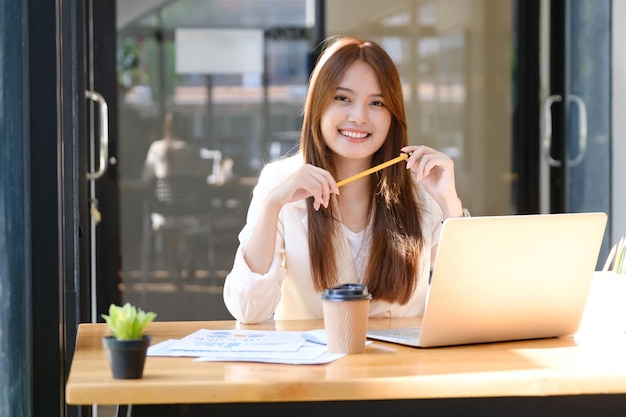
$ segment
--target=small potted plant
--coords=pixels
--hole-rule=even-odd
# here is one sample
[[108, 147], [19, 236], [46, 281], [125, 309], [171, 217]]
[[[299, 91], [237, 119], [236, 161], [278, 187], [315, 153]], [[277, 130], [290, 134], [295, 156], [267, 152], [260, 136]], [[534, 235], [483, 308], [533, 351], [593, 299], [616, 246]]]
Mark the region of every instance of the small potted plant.
[[137, 379], [142, 377], [147, 351], [151, 341], [151, 336], [143, 334], [145, 327], [154, 320], [156, 314], [152, 312], [145, 312], [127, 302], [124, 306], [110, 305], [108, 314], [102, 314], [102, 318], [106, 321], [112, 334], [103, 338], [103, 344], [108, 353], [114, 379]]

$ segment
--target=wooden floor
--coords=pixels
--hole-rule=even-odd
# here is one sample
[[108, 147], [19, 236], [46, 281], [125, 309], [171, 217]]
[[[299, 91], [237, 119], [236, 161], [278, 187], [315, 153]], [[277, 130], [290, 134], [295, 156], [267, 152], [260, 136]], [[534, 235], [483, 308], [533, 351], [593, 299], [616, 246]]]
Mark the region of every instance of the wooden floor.
[[[126, 253], [124, 263], [127, 267], [121, 271], [121, 290], [123, 302], [130, 302], [145, 310], [157, 313], [157, 320], [169, 321], [196, 320], [229, 320], [233, 318], [226, 310], [222, 296], [224, 279], [232, 267], [238, 242], [236, 238], [222, 239], [215, 247], [213, 271], [209, 269], [209, 260], [205, 243], [202, 239], [195, 241], [196, 246], [191, 249], [195, 253], [194, 258], [196, 269], [191, 278], [184, 269], [179, 273], [180, 277], [174, 277], [166, 253], [157, 251], [150, 259], [145, 278], [139, 253]], [[181, 260], [181, 266], [186, 265], [185, 260]]]
[[166, 276], [160, 279], [150, 279], [148, 283], [144, 284], [137, 280], [125, 281], [122, 285], [122, 296], [123, 302], [129, 302], [140, 307], [146, 311], [154, 311], [157, 315], [157, 320], [168, 321], [199, 320], [229, 320], [234, 319], [226, 309], [222, 296], [224, 279], [227, 271], [219, 271], [218, 278], [200, 278], [190, 282], [184, 278], [179, 282]]

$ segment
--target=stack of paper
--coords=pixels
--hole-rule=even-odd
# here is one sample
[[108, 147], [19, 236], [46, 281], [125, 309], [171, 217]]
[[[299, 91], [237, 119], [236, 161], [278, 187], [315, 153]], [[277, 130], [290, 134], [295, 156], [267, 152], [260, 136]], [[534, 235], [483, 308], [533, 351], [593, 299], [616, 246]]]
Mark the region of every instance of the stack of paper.
[[317, 330], [309, 332], [244, 330], [215, 330], [201, 329], [181, 339], [171, 339], [149, 347], [147, 356], [163, 356], [194, 357], [199, 361], [238, 361], [280, 363], [287, 364], [318, 364], [329, 363], [346, 355], [343, 354], [331, 354], [327, 352], [323, 330]]

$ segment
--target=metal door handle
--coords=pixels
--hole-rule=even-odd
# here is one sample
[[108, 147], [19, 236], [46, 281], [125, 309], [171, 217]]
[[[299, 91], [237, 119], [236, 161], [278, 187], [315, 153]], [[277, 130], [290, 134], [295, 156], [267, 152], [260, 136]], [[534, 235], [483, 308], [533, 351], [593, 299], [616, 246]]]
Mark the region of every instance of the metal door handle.
[[[561, 95], [552, 95], [545, 100], [544, 105], [544, 112], [545, 126], [543, 144], [544, 157], [549, 165], [553, 167], [562, 167], [562, 160], [556, 160], [551, 156], [552, 144], [552, 119], [551, 108], [554, 103], [563, 101]], [[573, 95], [567, 95], [567, 101], [575, 103], [579, 112], [579, 126], [578, 153], [575, 158], [568, 160], [569, 166], [574, 166], [579, 164], [585, 156], [587, 144], [587, 115], [586, 106], [583, 100], [579, 96]]]
[[578, 152], [577, 156], [569, 161], [570, 166], [574, 166], [579, 164], [583, 159], [585, 155], [586, 151], [587, 143], [587, 113], [586, 106], [583, 100], [579, 96], [573, 95], [567, 95], [568, 102], [570, 100], [577, 105], [579, 112], [579, 131]]
[[551, 154], [552, 146], [552, 118], [551, 109], [552, 105], [556, 102], [561, 102], [563, 98], [559, 95], [552, 95], [545, 100], [544, 105], [544, 109], [545, 128], [544, 132], [543, 145], [544, 157], [549, 165], [553, 167], [560, 167], [562, 164], [560, 160], [556, 160], [552, 158]]
[[87, 172], [87, 180], [94, 180], [100, 178], [105, 172], [107, 168], [108, 152], [108, 142], [109, 138], [108, 133], [108, 106], [106, 100], [99, 93], [92, 91], [86, 91], [86, 97], [91, 100], [95, 101], [99, 104], [100, 116], [99, 148], [99, 163], [97, 171], [91, 172]]

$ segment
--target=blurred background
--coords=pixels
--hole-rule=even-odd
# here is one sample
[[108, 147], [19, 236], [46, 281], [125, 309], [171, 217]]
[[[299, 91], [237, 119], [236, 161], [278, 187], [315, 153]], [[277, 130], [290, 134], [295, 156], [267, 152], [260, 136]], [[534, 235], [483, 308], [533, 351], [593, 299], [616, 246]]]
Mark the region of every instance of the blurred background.
[[[404, 88], [411, 143], [436, 147], [454, 158], [459, 194], [472, 215], [496, 215], [543, 212], [609, 210], [609, 141], [610, 1], [532, 2], [508, 0], [320, 0], [118, 0], [116, 45], [118, 137], [116, 147], [119, 195], [121, 267], [116, 287], [122, 299], [159, 312], [160, 320], [229, 319], [221, 298], [223, 280], [230, 269], [252, 191], [262, 165], [297, 150], [302, 111], [309, 74], [318, 55], [320, 42], [329, 35], [356, 35], [381, 42], [399, 67]], [[192, 155], [200, 161], [193, 173], [205, 180], [180, 192], [146, 174], [145, 164], [151, 145], [168, 135], [164, 123], [168, 113], [176, 114], [178, 126], [169, 157], [175, 153]], [[184, 208], [175, 205], [188, 194], [203, 197]], [[183, 177], [171, 170], [169, 177]]]

